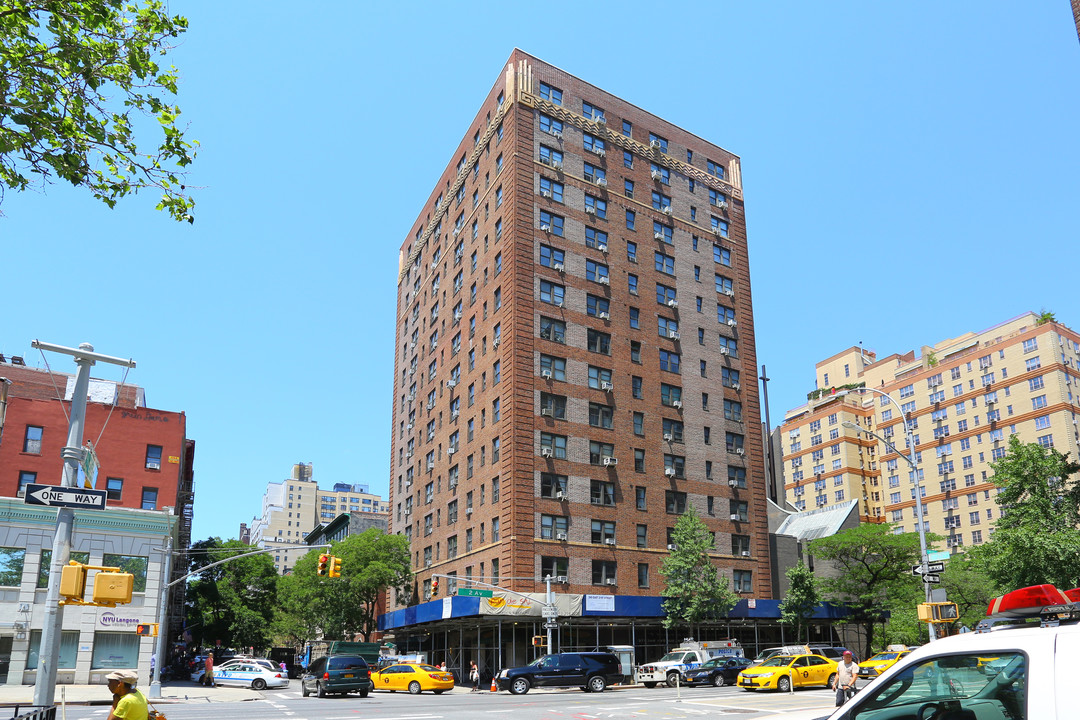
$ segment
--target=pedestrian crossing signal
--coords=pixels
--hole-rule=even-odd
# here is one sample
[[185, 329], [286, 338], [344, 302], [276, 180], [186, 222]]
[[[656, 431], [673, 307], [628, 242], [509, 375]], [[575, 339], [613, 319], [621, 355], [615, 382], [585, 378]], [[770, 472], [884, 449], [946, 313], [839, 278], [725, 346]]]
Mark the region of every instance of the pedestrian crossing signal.
[[535, 647], [540, 647], [546, 645], [546, 640], [545, 636], [538, 635], [532, 637], [532, 645]]
[[155, 623], [146, 623], [142, 624], [137, 624], [136, 629], [136, 635], [145, 636], [151, 636], [156, 637], [158, 633], [159, 624]]

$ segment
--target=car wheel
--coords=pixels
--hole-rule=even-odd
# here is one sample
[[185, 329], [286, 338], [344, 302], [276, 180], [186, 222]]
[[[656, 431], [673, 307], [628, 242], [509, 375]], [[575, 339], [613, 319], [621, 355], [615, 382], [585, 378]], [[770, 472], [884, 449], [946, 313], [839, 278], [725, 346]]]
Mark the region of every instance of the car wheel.
[[713, 678], [713, 685], [717, 687], [723, 687], [726, 683], [724, 677], [721, 673], [717, 673]]
[[791, 682], [789, 678], [785, 677], [780, 677], [777, 683], [777, 689], [781, 692], [789, 692], [791, 689]]
[[359, 691], [359, 695], [362, 699], [368, 697], [369, 691], [365, 689], [366, 690], [361, 690]]
[[410, 694], [420, 694], [422, 691], [422, 687], [418, 681], [413, 681], [409, 683], [408, 688]]
[[528, 679], [521, 677], [513, 679], [510, 685], [510, 693], [517, 695], [522, 695], [527, 693], [530, 688], [530, 683]]
[[327, 694], [324, 685], [320, 683], [317, 683], [316, 693], [318, 698], [325, 698]]
[[302, 682], [301, 684], [301, 688], [302, 696], [307, 698], [310, 694], [307, 685]]
[[676, 672], [670, 672], [666, 677], [666, 683], [668, 687], [675, 688], [679, 680], [679, 674]]
[[252, 688], [259, 691], [266, 689], [267, 685], [266, 681], [261, 678], [257, 678], [252, 681]]
[[604, 691], [606, 687], [606, 680], [601, 676], [597, 675], [590, 678], [587, 683], [587, 686], [590, 692], [600, 693]]
[[836, 673], [831, 673], [826, 684], [826, 687], [829, 688], [833, 687], [833, 684], [837, 676]]
[[657, 683], [655, 682], [644, 682], [643, 685], [647, 688], [651, 689], [656, 687]]

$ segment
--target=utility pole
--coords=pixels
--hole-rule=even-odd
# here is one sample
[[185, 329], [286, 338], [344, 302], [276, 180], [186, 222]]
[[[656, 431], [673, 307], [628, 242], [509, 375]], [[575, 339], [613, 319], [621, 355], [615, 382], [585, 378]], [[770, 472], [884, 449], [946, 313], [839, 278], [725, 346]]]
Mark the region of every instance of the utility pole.
[[[62, 623], [62, 607], [58, 604], [62, 569], [69, 562], [75, 509], [58, 508], [57, 524], [53, 544], [49, 579], [33, 702], [37, 706], [52, 706], [54, 702], [58, 659], [60, 650]], [[36, 349], [71, 355], [78, 367], [72, 399], [67, 443], [62, 452], [64, 463], [61, 487], [76, 487], [78, 467], [83, 456], [82, 448], [90, 370], [97, 361], [132, 368], [136, 365], [135, 361], [98, 354], [90, 343], [83, 343], [76, 349], [35, 341], [30, 344]]]
[[151, 676], [149, 696], [152, 700], [162, 698], [160, 677], [165, 659], [166, 641], [168, 635], [167, 616], [167, 601], [171, 586], [169, 579], [171, 573], [172, 555], [172, 538], [171, 530], [166, 541], [166, 546], [161, 566], [159, 611], [157, 615], [158, 629], [157, 647], [155, 651], [156, 659]]
[[765, 450], [765, 467], [768, 493], [772, 501], [780, 504], [775, 481], [774, 462], [771, 445], [771, 422], [769, 412], [767, 385], [770, 380], [767, 376], [766, 367], [763, 363], [761, 367], [761, 374], [759, 378], [762, 384], [766, 423], [764, 442]]

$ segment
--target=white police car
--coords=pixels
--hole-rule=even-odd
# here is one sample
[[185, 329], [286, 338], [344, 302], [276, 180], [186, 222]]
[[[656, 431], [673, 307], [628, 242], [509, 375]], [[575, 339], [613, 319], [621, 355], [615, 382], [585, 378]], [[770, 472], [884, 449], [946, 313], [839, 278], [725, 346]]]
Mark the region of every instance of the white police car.
[[241, 662], [220, 667], [214, 669], [214, 681], [216, 685], [249, 687], [259, 691], [268, 688], [283, 688], [289, 686], [289, 678], [279, 670], [270, 670], [258, 664]]
[[[877, 677], [846, 704], [827, 717], [831, 720], [1066, 720], [1080, 717], [1074, 684], [1080, 663], [1080, 588], [1063, 592], [1049, 584], [1016, 590], [991, 601], [987, 616], [974, 632], [946, 637], [919, 648]], [[992, 658], [994, 673], [982, 669]]]

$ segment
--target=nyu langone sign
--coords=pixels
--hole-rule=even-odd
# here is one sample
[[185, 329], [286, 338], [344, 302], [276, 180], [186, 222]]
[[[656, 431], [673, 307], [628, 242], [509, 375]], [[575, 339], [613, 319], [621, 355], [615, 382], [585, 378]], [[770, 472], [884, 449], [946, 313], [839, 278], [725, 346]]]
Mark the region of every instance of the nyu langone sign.
[[25, 486], [25, 492], [24, 503], [48, 506], [102, 510], [106, 509], [106, 501], [107, 491], [70, 487], [36, 484], [31, 483]]
[[141, 622], [139, 618], [135, 617], [127, 617], [119, 615], [113, 612], [108, 611], [102, 613], [98, 619], [99, 626], [107, 628], [132, 629]]

